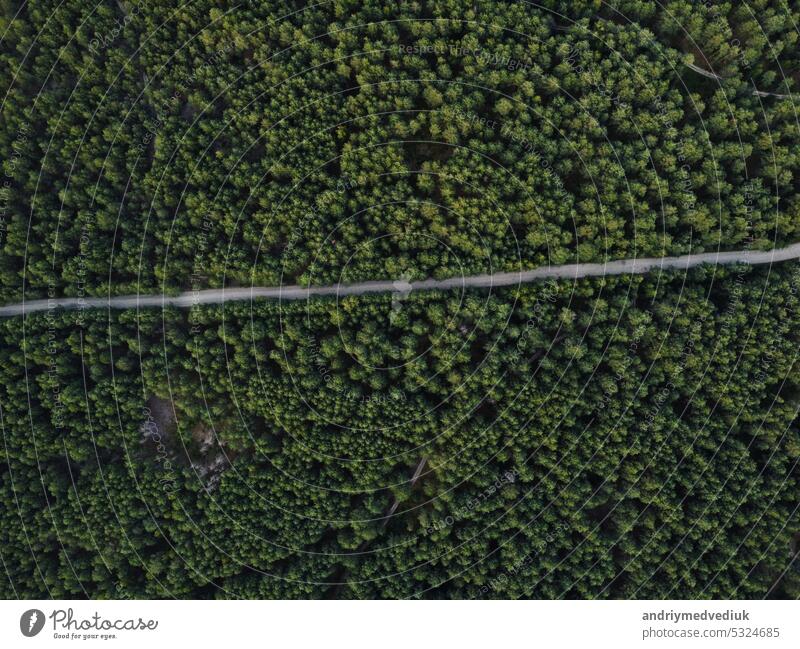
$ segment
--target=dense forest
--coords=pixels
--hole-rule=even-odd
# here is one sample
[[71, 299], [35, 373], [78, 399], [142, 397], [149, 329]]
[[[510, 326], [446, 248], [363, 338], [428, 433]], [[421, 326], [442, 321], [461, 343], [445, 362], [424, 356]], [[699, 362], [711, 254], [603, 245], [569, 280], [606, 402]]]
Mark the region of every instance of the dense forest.
[[800, 596], [798, 431], [800, 314], [800, 271], [783, 265], [769, 270], [705, 268], [688, 274], [532, 285], [494, 293], [415, 293], [399, 304], [388, 295], [286, 304], [268, 301], [184, 310], [96, 311], [40, 313], [25, 320], [7, 319], [2, 324], [2, 425], [7, 463], [0, 476], [3, 503], [0, 541], [4, 570], [2, 596], [107, 597], [638, 597], [643, 598]]
[[[451, 0], [400, 2], [334, 0], [311, 5], [249, 0], [232, 7], [219, 1], [199, 0], [188, 9], [175, 2], [4, 1], [3, 69], [7, 71], [0, 134], [5, 173], [0, 289], [5, 297], [119, 293], [239, 284], [316, 283], [378, 278], [444, 276], [558, 263], [744, 247], [767, 248], [799, 238], [798, 121], [792, 96], [798, 83], [797, 7], [778, 2], [526, 2]], [[754, 92], [790, 94], [788, 101]], [[686, 64], [720, 77], [708, 78]]]
[[[706, 266], [689, 271], [534, 283], [500, 290], [413, 291], [299, 301], [261, 300], [179, 309], [54, 309], [0, 320], [0, 598], [800, 598], [800, 265], [789, 262], [765, 267]], [[720, 250], [769, 249], [800, 241], [799, 4], [782, 0], [712, 1], [335, 0], [312, 3], [273, 1], [0, 0], [0, 156], [0, 304], [43, 297], [169, 293], [219, 287], [455, 277], [557, 264]]]

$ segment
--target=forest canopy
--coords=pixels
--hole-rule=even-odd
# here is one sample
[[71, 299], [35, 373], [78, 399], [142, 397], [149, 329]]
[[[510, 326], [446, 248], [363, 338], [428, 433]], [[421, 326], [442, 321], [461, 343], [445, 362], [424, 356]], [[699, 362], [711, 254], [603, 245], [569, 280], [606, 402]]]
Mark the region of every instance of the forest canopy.
[[[39, 0], [18, 5], [8, 0], [2, 56], [7, 81], [0, 135], [5, 174], [0, 290], [5, 297], [125, 293], [243, 284], [319, 283], [400, 277], [450, 276], [562, 263], [752, 247], [765, 249], [799, 238], [798, 123], [792, 95], [798, 88], [797, 8], [781, 2], [510, 2], [451, 0], [391, 3], [336, 0], [306, 6], [253, 0], [236, 5], [200, 0], [187, 9], [174, 2], [123, 1], [97, 5]], [[788, 94], [790, 101], [753, 92]]]
[[[48, 309], [0, 320], [0, 598], [800, 598], [800, 371], [800, 271], [796, 261], [764, 266], [702, 266], [691, 270], [531, 283], [497, 290], [402, 291], [293, 301], [261, 299], [185, 308]], [[215, 288], [450, 278], [563, 264], [729, 250], [768, 250], [800, 241], [799, 7], [783, 1], [646, 1], [333, 0], [328, 2], [123, 0], [96, 4], [66, 0], [2, 0], [0, 146], [0, 305], [39, 298], [175, 293]]]
[[797, 271], [741, 269], [654, 278], [609, 279], [527, 286], [495, 293], [414, 293], [398, 307], [389, 295], [285, 304], [266, 302], [184, 310], [86, 311], [80, 324], [69, 311], [27, 317], [22, 349], [17, 319], [1, 321], [3, 431], [7, 464], [0, 477], [4, 503], [0, 540], [7, 579], [0, 592], [7, 597], [427, 597], [644, 598], [800, 596], [797, 552], [800, 437], [797, 430], [800, 278]]

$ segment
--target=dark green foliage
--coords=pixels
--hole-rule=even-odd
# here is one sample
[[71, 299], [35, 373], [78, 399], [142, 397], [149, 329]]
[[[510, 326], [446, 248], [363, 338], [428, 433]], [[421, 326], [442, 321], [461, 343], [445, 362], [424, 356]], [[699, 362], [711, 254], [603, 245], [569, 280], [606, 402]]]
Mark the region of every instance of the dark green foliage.
[[[798, 275], [793, 265], [765, 271], [702, 269], [684, 276], [599, 280], [528, 286], [499, 293], [413, 294], [399, 305], [388, 296], [282, 304], [269, 302], [185, 311], [85, 312], [83, 327], [67, 311], [26, 318], [22, 352], [18, 319], [3, 321], [3, 425], [7, 461], [3, 473], [2, 553], [7, 574], [3, 595], [120, 597], [759, 597], [800, 595], [793, 541], [797, 533], [798, 453]], [[173, 403], [177, 419], [160, 450], [141, 440], [147, 405], [157, 417], [153, 394]], [[413, 487], [409, 481], [421, 458], [427, 461]], [[383, 519], [395, 499], [399, 505], [388, 520]]]
[[[395, 3], [338, 1], [301, 9], [280, 3], [251, 3], [229, 11], [208, 0], [176, 13], [174, 2], [143, 3], [124, 18], [120, 3], [96, 8], [37, 0], [26, 3], [10, 26], [3, 57], [9, 71], [0, 145], [9, 159], [1, 294], [26, 295], [124, 293], [255, 282], [261, 284], [454, 275], [555, 263], [753, 246], [766, 248], [798, 238], [797, 123], [792, 102], [754, 96], [753, 89], [793, 92], [797, 75], [795, 13], [777, 3], [720, 4], [713, 11], [679, 0], [654, 11], [652, 2], [568, 3], [567, 17], [530, 4], [464, 0]], [[724, 75], [723, 81], [704, 78], [683, 65], [688, 60]]]
[[[800, 598], [800, 518], [798, 514], [800, 282], [794, 262], [770, 268], [701, 268], [691, 272], [539, 284], [498, 291], [392, 294], [290, 303], [264, 301], [180, 310], [58, 311], [0, 320], [0, 597], [115, 598]], [[208, 287], [447, 277], [564, 263], [742, 248], [768, 249], [800, 239], [800, 142], [795, 101], [753, 93], [798, 93], [797, 3], [549, 0], [540, 3], [464, 0], [289, 2], [106, 2], [2, 2], [0, 145], [0, 303], [46, 296], [174, 292]]]

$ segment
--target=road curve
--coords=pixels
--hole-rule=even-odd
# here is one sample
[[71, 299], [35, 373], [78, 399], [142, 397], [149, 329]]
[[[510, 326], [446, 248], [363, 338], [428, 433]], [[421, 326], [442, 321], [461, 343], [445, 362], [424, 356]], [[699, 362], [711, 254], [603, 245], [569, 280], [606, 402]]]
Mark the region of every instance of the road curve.
[[[725, 79], [722, 76], [691, 63], [685, 63], [685, 66], [699, 74], [707, 78], [718, 81], [722, 81]], [[770, 92], [755, 89], [751, 92], [754, 96], [765, 97], [763, 98], [770, 97], [781, 99], [791, 99], [795, 95]]]
[[[714, 72], [705, 69], [695, 64], [683, 61], [683, 63], [686, 67], [707, 78], [718, 81], [723, 81], [724, 77]], [[798, 95], [777, 93], [753, 89], [752, 95], [765, 98], [770, 97], [780, 99], [792, 99], [796, 97], [800, 98]], [[551, 28], [557, 31], [567, 32], [574, 28], [572, 25], [566, 26], [561, 26], [551, 23]], [[596, 14], [593, 18], [597, 20], [605, 20]]]
[[800, 242], [787, 247], [765, 251], [750, 250], [693, 254], [673, 257], [641, 258], [627, 259], [597, 263], [570, 264], [540, 267], [532, 270], [450, 278], [442, 280], [430, 279], [412, 282], [385, 280], [315, 287], [304, 287], [293, 285], [278, 287], [243, 287], [189, 291], [176, 296], [158, 295], [137, 295], [95, 298], [81, 298], [77, 297], [31, 300], [0, 307], [0, 317], [9, 317], [56, 309], [112, 308], [119, 309], [173, 306], [183, 308], [201, 305], [266, 298], [284, 300], [300, 300], [315, 296], [344, 296], [383, 292], [407, 293], [414, 290], [442, 290], [462, 288], [488, 288], [508, 286], [548, 279], [574, 279], [612, 275], [641, 274], [654, 270], [683, 270], [704, 264], [718, 265], [739, 263], [752, 265], [769, 264], [800, 258]]

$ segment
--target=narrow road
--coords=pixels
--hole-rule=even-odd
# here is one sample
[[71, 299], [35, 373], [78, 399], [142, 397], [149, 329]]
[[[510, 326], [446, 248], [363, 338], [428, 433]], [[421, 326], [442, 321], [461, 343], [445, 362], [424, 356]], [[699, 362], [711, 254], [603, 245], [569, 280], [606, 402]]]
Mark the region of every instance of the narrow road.
[[655, 270], [684, 270], [704, 264], [714, 265], [743, 263], [752, 265], [769, 264], [800, 258], [800, 242], [787, 247], [765, 251], [750, 250], [693, 254], [673, 257], [637, 258], [595, 263], [571, 264], [544, 266], [531, 270], [449, 278], [443, 280], [429, 279], [412, 282], [386, 280], [313, 287], [290, 285], [279, 287], [244, 287], [190, 291], [175, 296], [159, 295], [137, 295], [95, 298], [81, 298], [75, 297], [31, 300], [0, 307], [0, 317], [10, 317], [60, 308], [65, 309], [105, 308], [121, 309], [172, 306], [184, 308], [200, 305], [267, 298], [283, 300], [302, 300], [314, 296], [343, 296], [385, 292], [407, 293], [414, 290], [438, 290], [503, 287], [549, 279], [573, 279], [615, 275], [642, 274]]
[[[393, 497], [393, 501], [384, 517], [383, 521], [381, 525], [382, 528], [387, 526], [391, 518], [399, 507], [400, 501]], [[423, 457], [418, 464], [410, 481], [411, 488], [415, 485], [419, 478], [427, 462], [427, 458]]]
[[[684, 62], [686, 67], [707, 78], [718, 81], [724, 80], [724, 77], [692, 63]], [[756, 89], [752, 91], [752, 95], [766, 98], [771, 97], [779, 99], [791, 99], [800, 96], [789, 94], [784, 94], [758, 90]], [[568, 32], [573, 29], [573, 25], [563, 26], [558, 25], [553, 22], [550, 27], [556, 31]], [[604, 19], [596, 15], [592, 17], [598, 21]]]
[[[686, 67], [707, 78], [718, 81], [725, 80], [722, 76], [691, 63], [685, 63]], [[781, 99], [789, 99], [794, 97], [790, 94], [785, 94], [763, 91], [754, 89], [752, 92], [753, 95], [761, 97], [771, 97]]]

